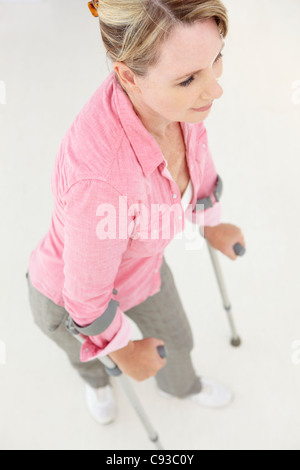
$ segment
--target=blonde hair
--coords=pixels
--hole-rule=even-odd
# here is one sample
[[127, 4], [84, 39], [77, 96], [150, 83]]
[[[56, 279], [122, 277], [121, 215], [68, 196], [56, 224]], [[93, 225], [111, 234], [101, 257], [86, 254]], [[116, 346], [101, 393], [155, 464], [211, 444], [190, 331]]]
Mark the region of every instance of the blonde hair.
[[173, 28], [179, 24], [191, 24], [199, 20], [214, 18], [219, 29], [221, 36], [225, 38], [228, 31], [228, 20], [227, 11], [221, 0], [100, 0], [98, 8], [101, 36], [109, 58], [113, 62], [123, 62], [137, 75], [142, 77], [146, 75], [148, 68], [155, 65], [159, 61], [160, 46], [169, 36]]

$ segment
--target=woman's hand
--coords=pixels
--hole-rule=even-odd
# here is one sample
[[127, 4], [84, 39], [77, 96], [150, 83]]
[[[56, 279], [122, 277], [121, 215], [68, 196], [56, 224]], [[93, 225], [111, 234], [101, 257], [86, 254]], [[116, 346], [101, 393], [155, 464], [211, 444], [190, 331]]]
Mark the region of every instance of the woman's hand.
[[130, 377], [139, 382], [155, 376], [159, 370], [163, 368], [166, 364], [166, 359], [160, 357], [157, 347], [164, 345], [163, 341], [153, 338], [147, 338], [139, 341], [130, 341], [126, 347], [108, 354], [109, 356], [117, 365], [121, 371]]
[[246, 248], [245, 240], [241, 229], [236, 226], [229, 224], [221, 224], [214, 227], [204, 227], [204, 236], [208, 241], [212, 247], [218, 250], [232, 260], [236, 260], [238, 257], [235, 253], [233, 248], [235, 244], [239, 243]]

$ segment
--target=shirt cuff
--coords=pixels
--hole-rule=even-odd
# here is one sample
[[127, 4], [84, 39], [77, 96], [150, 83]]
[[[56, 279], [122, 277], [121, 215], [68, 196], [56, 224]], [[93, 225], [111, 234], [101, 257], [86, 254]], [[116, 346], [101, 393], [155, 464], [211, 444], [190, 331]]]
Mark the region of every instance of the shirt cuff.
[[120, 329], [114, 337], [110, 342], [104, 341], [101, 339], [101, 335], [97, 337], [87, 337], [86, 341], [82, 346], [80, 354], [80, 359], [82, 363], [91, 361], [100, 357], [106, 356], [112, 352], [126, 347], [131, 339], [132, 335], [132, 331], [131, 326], [126, 316], [122, 313]]
[[211, 208], [207, 209], [204, 213], [204, 226], [216, 226], [220, 224], [221, 223], [222, 215], [222, 206], [220, 202], [218, 202]]
[[192, 213], [192, 217], [189, 213], [188, 215], [188, 219], [194, 224], [196, 224], [202, 227], [209, 226], [216, 226], [220, 224], [221, 223], [222, 215], [222, 206], [220, 202], [216, 202], [212, 208], [209, 208], [204, 211], [198, 211], [200, 212], [195, 211]]

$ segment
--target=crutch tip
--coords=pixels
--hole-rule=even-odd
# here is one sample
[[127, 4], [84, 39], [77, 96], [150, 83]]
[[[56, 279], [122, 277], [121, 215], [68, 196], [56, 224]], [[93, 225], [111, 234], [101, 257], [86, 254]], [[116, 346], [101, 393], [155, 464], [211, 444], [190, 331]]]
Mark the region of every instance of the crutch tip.
[[242, 343], [241, 339], [238, 336], [237, 338], [233, 338], [231, 341], [231, 345], [234, 347], [240, 347]]

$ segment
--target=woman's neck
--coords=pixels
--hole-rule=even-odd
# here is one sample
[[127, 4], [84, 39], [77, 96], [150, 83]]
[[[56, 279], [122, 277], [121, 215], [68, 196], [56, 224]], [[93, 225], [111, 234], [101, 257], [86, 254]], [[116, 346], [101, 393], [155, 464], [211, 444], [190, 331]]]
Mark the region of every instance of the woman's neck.
[[133, 106], [135, 112], [145, 127], [148, 131], [157, 141], [164, 142], [168, 141], [174, 133], [178, 128], [178, 123], [169, 121], [151, 109], [144, 103], [138, 98], [127, 93], [127, 97], [128, 96]]

